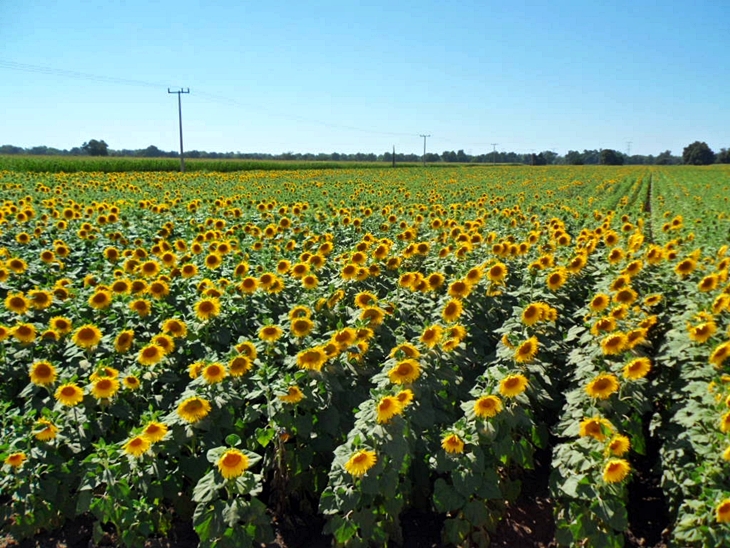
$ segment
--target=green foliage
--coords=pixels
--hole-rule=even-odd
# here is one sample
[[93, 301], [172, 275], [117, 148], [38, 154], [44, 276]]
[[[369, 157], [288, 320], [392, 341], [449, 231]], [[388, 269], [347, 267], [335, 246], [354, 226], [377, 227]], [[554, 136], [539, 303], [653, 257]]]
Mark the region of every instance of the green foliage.
[[693, 165], [708, 165], [715, 162], [715, 154], [705, 142], [695, 141], [683, 149], [682, 159], [684, 164]]

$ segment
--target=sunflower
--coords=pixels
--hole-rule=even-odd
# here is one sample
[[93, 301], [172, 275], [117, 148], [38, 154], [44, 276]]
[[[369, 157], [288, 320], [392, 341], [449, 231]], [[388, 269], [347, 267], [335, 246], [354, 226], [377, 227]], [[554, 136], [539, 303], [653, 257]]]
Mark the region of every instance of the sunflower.
[[30, 377], [31, 383], [40, 386], [48, 386], [54, 383], [57, 376], [55, 367], [47, 361], [37, 361], [32, 364], [30, 368]]
[[115, 339], [114, 344], [115, 351], [118, 353], [126, 353], [131, 348], [134, 338], [134, 331], [130, 329], [131, 330], [125, 330], [119, 333]]
[[20, 342], [26, 344], [28, 344], [34, 341], [36, 337], [36, 329], [33, 324], [25, 323], [18, 323], [12, 328], [11, 332], [14, 338]]
[[610, 440], [606, 448], [606, 454], [620, 457], [629, 451], [630, 447], [630, 442], [629, 438], [623, 435], [617, 434]]
[[616, 332], [605, 337], [601, 342], [601, 347], [604, 355], [615, 355], [620, 354], [627, 348], [628, 342], [626, 335], [621, 332]]
[[531, 303], [524, 308], [521, 317], [521, 322], [527, 326], [532, 326], [541, 320], [543, 313], [543, 309], [540, 303]]
[[126, 375], [122, 381], [125, 387], [130, 390], [134, 390], [138, 389], [141, 385], [140, 381], [138, 377], [134, 375]]
[[142, 365], [148, 366], [157, 364], [162, 360], [165, 355], [165, 349], [157, 344], [151, 343], [139, 350], [137, 361]]
[[395, 384], [409, 384], [416, 380], [420, 375], [420, 366], [419, 362], [412, 358], [408, 358], [399, 362], [388, 372], [388, 376], [391, 382]]
[[220, 363], [212, 363], [207, 365], [202, 369], [201, 374], [207, 384], [215, 384], [221, 382], [228, 374], [224, 365]]
[[634, 359], [624, 366], [623, 371], [623, 376], [628, 379], [635, 380], [645, 377], [651, 371], [651, 360], [647, 356]]
[[546, 279], [546, 284], [549, 290], [555, 291], [564, 285], [567, 280], [567, 274], [564, 269], [560, 268], [560, 269], [555, 270], [548, 275]]
[[721, 417], [720, 422], [720, 429], [723, 433], [727, 433], [730, 432], [730, 412], [727, 412]]
[[344, 328], [334, 333], [331, 338], [331, 342], [335, 344], [340, 351], [343, 351], [349, 347], [354, 345], [357, 339], [357, 331], [353, 328]]
[[128, 441], [123, 447], [124, 452], [136, 458], [138, 458], [148, 451], [150, 447], [150, 441], [143, 436], [136, 436]]
[[444, 307], [442, 313], [442, 317], [445, 321], [450, 323], [456, 321], [461, 315], [463, 311], [463, 306], [460, 300], [455, 299], [451, 299]]
[[244, 277], [237, 287], [243, 294], [250, 294], [254, 293], [257, 289], [259, 285], [259, 281], [256, 277]]
[[302, 338], [310, 334], [315, 324], [307, 317], [303, 317], [292, 320], [291, 325], [291, 331], [294, 336], [298, 338]]
[[217, 462], [218, 468], [222, 476], [226, 479], [233, 479], [242, 475], [249, 468], [249, 460], [247, 456], [239, 450], [234, 448], [225, 450]]
[[539, 345], [537, 338], [533, 336], [520, 344], [516, 349], [514, 355], [515, 361], [519, 363], [529, 363], [534, 359], [538, 351]]
[[730, 356], [730, 341], [727, 341], [717, 346], [710, 355], [709, 362], [717, 368], [720, 368], [725, 360]]
[[691, 340], [700, 344], [705, 342], [715, 334], [717, 330], [717, 325], [712, 319], [694, 326], [688, 326], [688, 333]]
[[150, 343], [161, 347], [164, 351], [165, 355], [171, 354], [175, 349], [175, 344], [173, 339], [171, 336], [164, 334], [158, 334], [153, 336]]
[[633, 303], [637, 300], [638, 296], [637, 292], [628, 286], [621, 289], [615, 293], [613, 297], [613, 301], [620, 304], [629, 305]]
[[310, 290], [318, 287], [319, 283], [319, 279], [313, 274], [309, 274], [304, 276], [301, 280], [302, 285], [305, 289]]
[[730, 499], [725, 499], [717, 505], [715, 509], [715, 513], [716, 521], [720, 523], [730, 523]]
[[162, 331], [170, 335], [175, 338], [185, 338], [187, 334], [187, 327], [184, 321], [175, 318], [171, 318], [164, 321], [161, 327]]
[[146, 281], [139, 279], [132, 281], [130, 288], [130, 292], [134, 295], [138, 296], [147, 293], [148, 289], [148, 285]]
[[411, 404], [414, 398], [414, 393], [409, 389], [405, 389], [396, 394], [396, 397], [401, 404], [404, 408]]
[[65, 317], [58, 316], [51, 318], [49, 323], [50, 328], [62, 335], [69, 333], [72, 329], [72, 321]]
[[359, 477], [365, 475], [369, 469], [370, 469], [377, 463], [377, 456], [374, 451], [364, 450], [360, 450], [352, 455], [344, 465], [345, 470], [354, 477]]
[[495, 264], [490, 267], [487, 271], [487, 277], [490, 281], [494, 283], [501, 284], [505, 279], [508, 274], [508, 269], [506, 265], [500, 262], [496, 262]]
[[708, 292], [712, 291], [717, 288], [719, 281], [719, 277], [715, 274], [711, 274], [704, 277], [697, 285], [699, 292]]
[[605, 399], [609, 398], [611, 394], [619, 390], [619, 380], [612, 374], [601, 374], [588, 383], [585, 389], [586, 393], [592, 398]]
[[442, 439], [441, 447], [448, 453], [454, 454], [458, 454], [463, 453], [464, 449], [464, 442], [455, 434], [449, 434]]
[[41, 418], [36, 421], [34, 428], [34, 432], [33, 434], [36, 439], [40, 441], [50, 441], [56, 438], [59, 429], [49, 419]]
[[72, 407], [78, 405], [82, 401], [84, 396], [83, 391], [79, 386], [74, 383], [67, 383], [58, 387], [54, 395], [55, 399], [61, 404], [65, 406]]
[[7, 296], [5, 300], [5, 308], [15, 313], [20, 315], [24, 314], [29, 310], [30, 304], [29, 302], [22, 293], [12, 293]]
[[98, 310], [102, 310], [107, 308], [111, 305], [112, 301], [112, 296], [110, 292], [102, 290], [98, 290], [90, 296], [88, 300], [88, 304], [93, 308]]
[[309, 307], [302, 305], [295, 305], [290, 311], [288, 315], [291, 320], [304, 317], [305, 318], [310, 318], [312, 313], [311, 309]]
[[144, 428], [141, 435], [151, 443], [155, 443], [162, 440], [168, 432], [168, 428], [166, 424], [155, 421], [150, 421]]
[[24, 462], [28, 458], [24, 452], [15, 452], [17, 453], [12, 453], [8, 455], [4, 461], [4, 464], [9, 466], [13, 468], [17, 468], [21, 467]]
[[385, 396], [379, 400], [376, 406], [377, 422], [382, 424], [387, 423], [395, 416], [401, 414], [404, 408], [403, 404], [394, 396]]
[[463, 299], [469, 295], [472, 290], [472, 285], [464, 280], [456, 280], [449, 285], [448, 292], [449, 296], [456, 299]]
[[149, 260], [142, 263], [139, 267], [139, 272], [145, 277], [149, 278], [156, 277], [160, 270], [160, 265], [157, 261], [153, 260]]
[[527, 387], [528, 381], [524, 375], [520, 374], [510, 374], [500, 381], [499, 390], [501, 395], [507, 398], [515, 397], [523, 393]]
[[445, 282], [445, 277], [441, 272], [433, 273], [426, 277], [426, 282], [429, 289], [433, 291], [442, 287]]
[[112, 398], [119, 389], [120, 383], [116, 378], [106, 377], [101, 377], [93, 382], [93, 385], [91, 391], [92, 396], [98, 400]]
[[243, 341], [234, 347], [237, 352], [251, 360], [253, 362], [257, 357], [257, 351], [256, 347], [253, 342], [249, 341]]
[[148, 300], [144, 299], [136, 299], [129, 304], [129, 308], [143, 318], [149, 315], [151, 311], [151, 304]]
[[477, 417], [485, 419], [493, 417], [502, 411], [503, 407], [502, 402], [498, 396], [492, 395], [479, 397], [474, 404], [474, 412]]
[[674, 271], [676, 274], [682, 278], [685, 278], [691, 274], [696, 268], [697, 264], [695, 260], [691, 258], [688, 258], [681, 261], [675, 266]]
[[629, 473], [631, 469], [630, 464], [625, 459], [610, 459], [603, 469], [603, 478], [606, 483], [617, 483], [623, 481]]
[[361, 320], [368, 322], [368, 325], [375, 327], [381, 325], [384, 320], [386, 312], [381, 308], [377, 306], [369, 306], [362, 309], [360, 316]]
[[445, 329], [444, 334], [451, 339], [457, 340], [459, 342], [463, 341], [466, 338], [467, 334], [466, 328], [460, 324], [454, 324]]
[[420, 337], [419, 340], [429, 348], [434, 348], [438, 343], [441, 340], [443, 331], [442, 327], [437, 324], [433, 324], [433, 325], [426, 327]]
[[167, 296], [170, 292], [169, 285], [164, 280], [158, 279], [150, 283], [148, 290], [153, 297], [157, 299], [161, 299]]
[[6, 263], [7, 268], [16, 274], [20, 274], [24, 273], [27, 268], [27, 264], [25, 260], [18, 258], [10, 258]]
[[332, 294], [327, 300], [326, 302], [328, 309], [332, 309], [343, 299], [345, 294], [343, 290], [339, 289]]
[[75, 345], [81, 348], [89, 349], [98, 345], [102, 338], [102, 334], [99, 328], [92, 324], [86, 324], [77, 329], [74, 334], [72, 339]]
[[364, 291], [355, 295], [354, 303], [357, 308], [363, 309], [369, 306], [373, 306], [377, 304], [378, 300], [377, 296], [372, 293], [368, 291]]
[[177, 413], [180, 417], [180, 418], [189, 423], [195, 423], [205, 418], [211, 412], [211, 406], [208, 400], [196, 396], [188, 398], [179, 404], [177, 408]]
[[398, 358], [405, 357], [417, 359], [421, 356], [420, 352], [415, 346], [410, 343], [402, 343], [392, 348], [388, 356]]
[[258, 334], [259, 338], [263, 341], [268, 342], [274, 342], [280, 338], [283, 334], [283, 330], [279, 326], [275, 325], [267, 325], [260, 328]]
[[221, 310], [220, 301], [216, 298], [204, 298], [195, 303], [194, 308], [195, 314], [198, 319], [202, 321], [211, 319], [219, 315]]
[[327, 360], [327, 354], [322, 346], [315, 346], [315, 347], [301, 351], [297, 355], [296, 361], [298, 366], [303, 369], [315, 371], [320, 371]]
[[229, 373], [233, 377], [238, 377], [243, 375], [250, 371], [253, 365], [251, 360], [245, 356], [239, 355], [234, 357], [229, 361], [228, 368]]
[[297, 403], [304, 399], [304, 395], [299, 387], [294, 385], [288, 387], [286, 395], [279, 395], [278, 398], [282, 401], [286, 403], [296, 404]]
[[181, 276], [186, 279], [192, 278], [198, 274], [198, 270], [197, 265], [191, 263], [187, 263], [182, 265], [180, 269]]
[[614, 429], [611, 423], [607, 419], [600, 417], [594, 417], [592, 418], [583, 419], [580, 423], [579, 428], [579, 435], [582, 437], [591, 437], [602, 442], [606, 440], [608, 434], [612, 433]]

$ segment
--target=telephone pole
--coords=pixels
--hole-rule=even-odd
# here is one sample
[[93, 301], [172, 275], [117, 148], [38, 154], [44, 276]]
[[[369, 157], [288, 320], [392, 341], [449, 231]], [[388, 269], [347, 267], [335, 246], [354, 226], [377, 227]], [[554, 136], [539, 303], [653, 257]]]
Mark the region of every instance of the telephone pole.
[[183, 153], [183, 132], [182, 125], [181, 102], [181, 94], [189, 94], [190, 92], [189, 88], [185, 89], [181, 88], [177, 91], [171, 91], [168, 87], [168, 94], [178, 94], [179, 126], [180, 148], [180, 171], [185, 172], [184, 158]]
[[631, 149], [632, 141], [627, 141], [627, 160], [631, 155]]
[[430, 134], [428, 135], [421, 134], [420, 137], [423, 137], [424, 141], [423, 158], [423, 164], [425, 167], [426, 163], [425, 155], [426, 153], [426, 139], [431, 136]]
[[493, 143], [491, 144], [493, 147], [493, 165], [496, 165], [496, 145], [497, 147], [498, 143]]

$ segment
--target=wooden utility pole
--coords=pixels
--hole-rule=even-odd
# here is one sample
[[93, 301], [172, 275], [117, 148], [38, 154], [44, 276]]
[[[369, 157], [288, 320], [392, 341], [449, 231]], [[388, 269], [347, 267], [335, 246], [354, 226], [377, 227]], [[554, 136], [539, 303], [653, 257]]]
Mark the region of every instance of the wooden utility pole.
[[177, 91], [171, 91], [168, 87], [168, 94], [178, 94], [179, 126], [180, 152], [180, 171], [185, 172], [184, 158], [183, 147], [183, 132], [182, 125], [181, 102], [181, 94], [189, 94], [190, 92], [189, 88], [184, 90], [181, 88]]

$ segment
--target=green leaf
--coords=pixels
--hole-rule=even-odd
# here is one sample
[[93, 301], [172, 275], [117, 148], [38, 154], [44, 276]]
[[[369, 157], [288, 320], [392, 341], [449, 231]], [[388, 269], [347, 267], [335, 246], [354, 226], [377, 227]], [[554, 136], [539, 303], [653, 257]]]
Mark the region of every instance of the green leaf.
[[260, 428], [256, 430], [256, 438], [258, 442], [262, 447], [266, 447], [271, 441], [275, 435], [275, 429], [268, 427], [270, 428]]
[[435, 508], [440, 512], [444, 513], [454, 511], [460, 509], [463, 505], [466, 499], [458, 493], [455, 490], [452, 486], [448, 485], [444, 479], [440, 478], [436, 480], [434, 486], [433, 499]]

